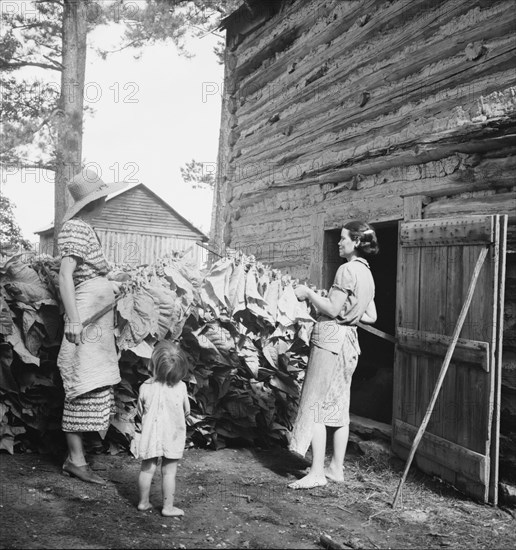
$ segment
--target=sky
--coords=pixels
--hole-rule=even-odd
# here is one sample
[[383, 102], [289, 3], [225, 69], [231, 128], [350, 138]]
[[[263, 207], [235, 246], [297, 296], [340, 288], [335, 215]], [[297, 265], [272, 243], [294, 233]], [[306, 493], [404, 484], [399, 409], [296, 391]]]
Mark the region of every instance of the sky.
[[[106, 182], [126, 180], [131, 184], [144, 183], [202, 231], [209, 234], [213, 193], [209, 190], [195, 189], [181, 180], [180, 168], [193, 159], [205, 163], [206, 170], [213, 171], [216, 165], [219, 133], [223, 69], [213, 51], [218, 38], [211, 33], [201, 38], [189, 38], [188, 50], [196, 55], [189, 59], [180, 55], [172, 43], [147, 46], [140, 59], [134, 60], [135, 50], [126, 50], [112, 54], [104, 61], [90, 47], [88, 51], [85, 86], [85, 105], [95, 110], [93, 116], [87, 114], [84, 121], [83, 148], [83, 160], [88, 168], [96, 170]], [[0, 175], [1, 191], [15, 203], [15, 218], [25, 238], [33, 242], [38, 241], [35, 232], [47, 226], [53, 221], [53, 173], [20, 169], [15, 171], [1, 170]], [[115, 50], [119, 42], [120, 28], [114, 25], [97, 28], [88, 36], [89, 43]]]

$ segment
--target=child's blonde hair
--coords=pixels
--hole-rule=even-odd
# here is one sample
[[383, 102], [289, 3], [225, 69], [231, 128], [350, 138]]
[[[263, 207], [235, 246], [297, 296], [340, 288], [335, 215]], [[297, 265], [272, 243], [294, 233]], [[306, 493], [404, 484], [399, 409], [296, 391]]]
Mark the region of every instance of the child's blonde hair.
[[150, 365], [150, 370], [153, 377], [156, 381], [172, 386], [176, 384], [184, 378], [188, 371], [188, 362], [185, 354], [178, 344], [169, 340], [165, 340], [160, 342], [155, 346], [151, 356]]

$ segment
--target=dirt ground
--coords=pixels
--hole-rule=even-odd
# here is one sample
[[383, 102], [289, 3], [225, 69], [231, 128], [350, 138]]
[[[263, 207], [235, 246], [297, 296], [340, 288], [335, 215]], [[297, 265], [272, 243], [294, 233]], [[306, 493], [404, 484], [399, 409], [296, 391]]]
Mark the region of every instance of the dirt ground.
[[92, 468], [109, 481], [106, 487], [91, 485], [60, 475], [60, 464], [45, 456], [32, 454], [0, 454], [0, 548], [6, 548], [323, 548], [321, 535], [325, 535], [342, 548], [516, 548], [516, 523], [514, 511], [476, 504], [439, 482], [412, 470], [403, 489], [403, 504], [394, 510], [390, 505], [401, 475], [403, 464], [395, 459], [381, 461], [370, 456], [348, 453], [344, 484], [330, 483], [326, 487], [303, 491], [294, 491], [286, 488], [287, 483], [301, 476], [307, 464], [283, 450], [227, 449], [216, 451], [193, 449], [187, 451], [178, 471], [177, 505], [186, 511], [182, 519], [161, 517], [159, 478], [155, 479], [152, 490], [154, 509], [148, 512], [136, 511], [138, 461], [127, 455], [95, 455], [91, 457]]

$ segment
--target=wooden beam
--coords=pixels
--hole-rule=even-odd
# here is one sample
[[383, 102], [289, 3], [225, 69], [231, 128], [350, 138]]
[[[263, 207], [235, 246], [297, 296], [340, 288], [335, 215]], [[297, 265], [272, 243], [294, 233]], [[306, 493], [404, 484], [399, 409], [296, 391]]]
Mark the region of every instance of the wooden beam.
[[356, 415], [351, 413], [350, 416], [350, 430], [354, 433], [366, 435], [370, 437], [376, 435], [390, 442], [392, 435], [392, 429], [391, 425]]
[[403, 213], [404, 221], [407, 221], [415, 219], [422, 219], [423, 215], [423, 204], [428, 202], [427, 198], [421, 195], [417, 195], [415, 196], [407, 197], [403, 197]]
[[366, 325], [362, 323], [358, 322], [358, 327], [365, 331], [388, 341], [392, 343], [396, 343], [397, 339], [393, 336], [370, 325]]
[[404, 247], [443, 246], [447, 244], [462, 244], [466, 245], [487, 244], [494, 242], [494, 230], [493, 217], [490, 215], [476, 215], [467, 217], [447, 218], [447, 222], [446, 226], [442, 226], [440, 219], [434, 219], [414, 220], [403, 225], [400, 232], [400, 245]]
[[[412, 354], [421, 355], [434, 355], [444, 357], [452, 341], [451, 337], [439, 334], [398, 327], [397, 338], [399, 350]], [[454, 361], [472, 364], [480, 367], [488, 373], [490, 364], [490, 348], [489, 343], [480, 341], [461, 339], [457, 339], [454, 355]]]

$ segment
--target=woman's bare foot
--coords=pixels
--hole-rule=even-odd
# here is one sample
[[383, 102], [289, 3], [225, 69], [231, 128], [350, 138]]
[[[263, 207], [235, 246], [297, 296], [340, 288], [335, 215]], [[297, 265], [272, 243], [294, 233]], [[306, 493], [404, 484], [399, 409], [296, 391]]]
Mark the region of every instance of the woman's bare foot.
[[316, 475], [309, 472], [307, 475], [300, 479], [287, 485], [292, 489], [309, 489], [317, 487], [321, 487], [326, 485], [327, 481], [324, 475]]
[[176, 507], [172, 507], [167, 509], [163, 508], [162, 510], [162, 514], [163, 516], [172, 517], [177, 517], [184, 516], [184, 512], [183, 510]]
[[137, 507], [138, 510], [141, 511], [148, 511], [152, 509], [152, 505], [148, 502], [149, 503], [139, 503]]
[[339, 468], [334, 467], [330, 464], [325, 470], [325, 477], [331, 481], [340, 483], [344, 481], [343, 467]]

